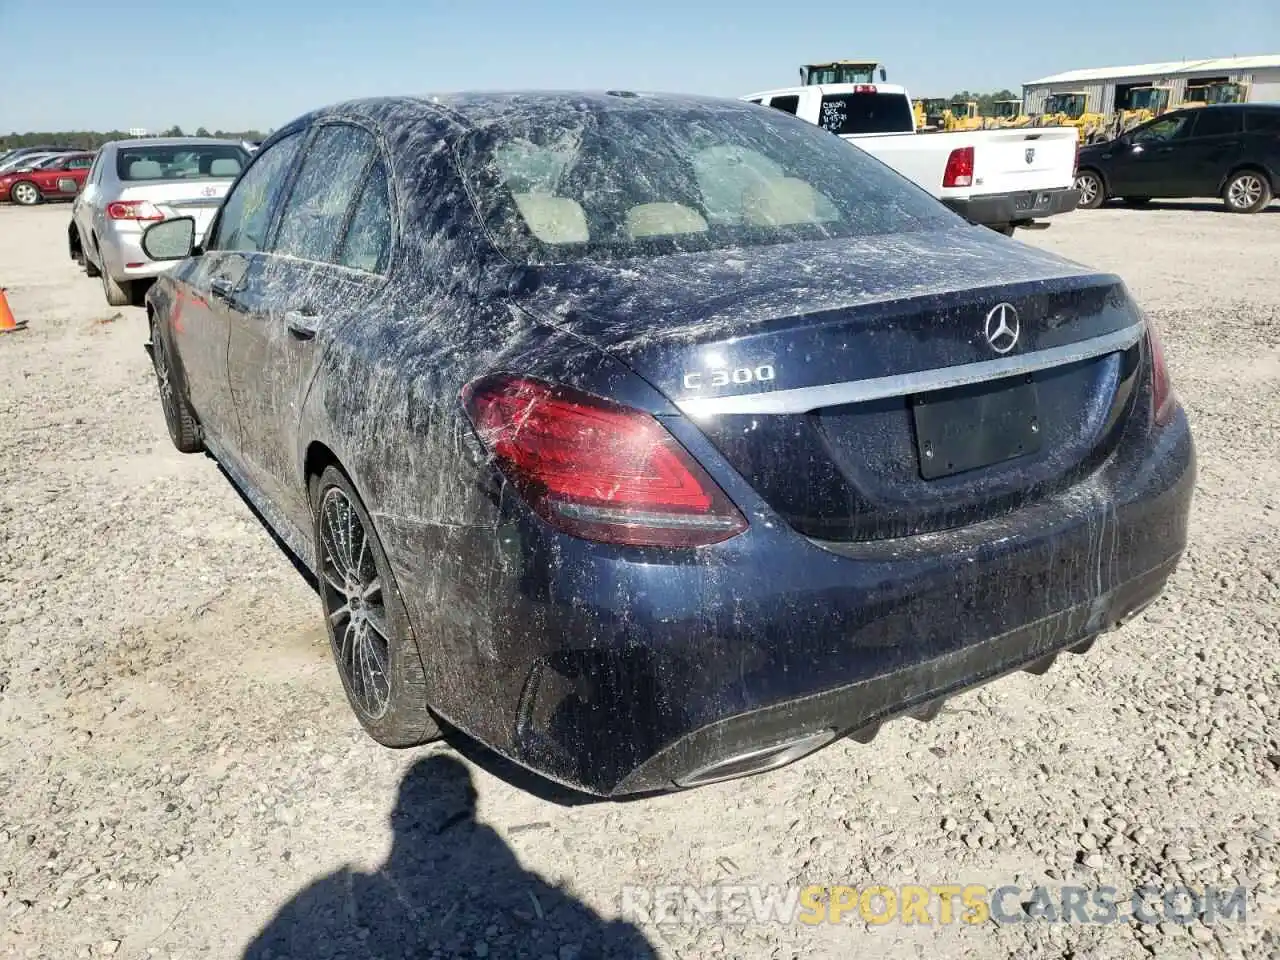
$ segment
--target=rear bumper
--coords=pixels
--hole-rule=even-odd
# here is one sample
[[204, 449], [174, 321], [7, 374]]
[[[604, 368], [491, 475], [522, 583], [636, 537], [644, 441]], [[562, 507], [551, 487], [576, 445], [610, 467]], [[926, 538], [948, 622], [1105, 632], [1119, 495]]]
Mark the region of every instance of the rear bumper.
[[1069, 212], [1077, 208], [1080, 198], [1080, 192], [1072, 187], [1037, 191], [1023, 191], [962, 199], [956, 198], [944, 198], [942, 202], [955, 212], [974, 223], [989, 226], [1000, 226], [1019, 223]]
[[[1158, 596], [1183, 551], [1195, 472], [1194, 448], [1185, 417], [1180, 412], [1170, 424], [1122, 450], [1086, 483], [1012, 515], [941, 533], [873, 543], [822, 543], [801, 536], [760, 508], [748, 508], [753, 528], [734, 540], [682, 557], [589, 544], [551, 532], [503, 494], [497, 528], [465, 529], [376, 517], [410, 613], [427, 670], [430, 702], [447, 720], [518, 763], [579, 790], [609, 797], [677, 789], [699, 771], [743, 754], [804, 739], [818, 746], [844, 735], [866, 740], [884, 720], [906, 713], [928, 714], [940, 699], [1017, 669], [1039, 667], [1060, 651], [1081, 647]], [[748, 494], [726, 479], [726, 490], [742, 506]]]

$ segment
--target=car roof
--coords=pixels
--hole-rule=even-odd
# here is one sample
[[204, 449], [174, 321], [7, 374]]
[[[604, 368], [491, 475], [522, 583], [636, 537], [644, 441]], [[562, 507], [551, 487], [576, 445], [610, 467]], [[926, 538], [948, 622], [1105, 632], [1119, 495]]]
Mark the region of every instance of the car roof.
[[133, 138], [111, 141], [103, 145], [103, 149], [109, 148], [152, 147], [168, 147], [214, 145], [226, 145], [241, 146], [240, 141], [231, 139], [207, 137], [171, 137], [167, 138]]
[[443, 118], [464, 129], [477, 129], [506, 120], [526, 118], [540, 113], [587, 109], [599, 112], [624, 112], [659, 109], [755, 110], [754, 106], [733, 99], [694, 95], [629, 91], [565, 91], [520, 90], [516, 91], [466, 92], [381, 97], [344, 101], [314, 110], [297, 118], [275, 132], [271, 139], [319, 119], [344, 117], [390, 127], [402, 122]]

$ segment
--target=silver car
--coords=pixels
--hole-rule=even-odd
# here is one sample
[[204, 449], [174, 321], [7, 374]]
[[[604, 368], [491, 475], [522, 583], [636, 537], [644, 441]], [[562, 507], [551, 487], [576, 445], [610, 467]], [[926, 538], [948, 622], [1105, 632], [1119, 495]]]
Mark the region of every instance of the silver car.
[[100, 277], [109, 305], [141, 304], [148, 282], [172, 265], [150, 260], [140, 247], [141, 234], [153, 222], [186, 215], [195, 219], [197, 239], [201, 238], [232, 182], [250, 158], [240, 142], [207, 138], [155, 138], [114, 141], [103, 145], [74, 204], [68, 240], [72, 257], [82, 264], [89, 275]]

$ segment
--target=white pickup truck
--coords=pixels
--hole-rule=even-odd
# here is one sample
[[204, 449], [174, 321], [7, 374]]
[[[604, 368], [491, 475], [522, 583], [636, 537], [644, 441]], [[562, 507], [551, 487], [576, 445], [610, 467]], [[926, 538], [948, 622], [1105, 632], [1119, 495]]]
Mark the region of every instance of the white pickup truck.
[[952, 132], [917, 132], [911, 101], [905, 87], [887, 84], [834, 84], [795, 87], [752, 94], [741, 99], [775, 108], [827, 129], [872, 155], [933, 194], [953, 210], [971, 221], [1008, 234], [1039, 219], [1075, 210], [1080, 196], [1074, 185], [1078, 133], [1073, 127], [1031, 127]]

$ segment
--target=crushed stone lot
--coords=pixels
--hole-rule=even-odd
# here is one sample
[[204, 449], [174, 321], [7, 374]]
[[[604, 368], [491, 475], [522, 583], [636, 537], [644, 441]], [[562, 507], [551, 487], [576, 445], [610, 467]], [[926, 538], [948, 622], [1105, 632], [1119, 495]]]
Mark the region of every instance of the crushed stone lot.
[[[1021, 673], [951, 701], [934, 722], [894, 721], [870, 747], [845, 740], [799, 764], [767, 775], [635, 803], [567, 805], [526, 789], [476, 750], [464, 757], [443, 744], [397, 753], [377, 746], [356, 724], [331, 661], [316, 596], [208, 457], [177, 454], [167, 437], [148, 358], [143, 310], [107, 307], [100, 287], [66, 257], [67, 205], [0, 209], [0, 283], [27, 330], [0, 339], [0, 956], [43, 958], [490, 957], [847, 958], [1275, 956], [1280, 949], [1280, 304], [1280, 204], [1254, 217], [1231, 216], [1210, 202], [1080, 211], [1018, 239], [1122, 275], [1157, 324], [1199, 447], [1199, 476], [1188, 551], [1165, 596], [1141, 617], [1039, 677]], [[929, 923], [871, 923], [854, 907], [837, 923], [744, 922], [622, 910], [645, 902], [643, 887], [974, 884], [1027, 891], [1068, 886], [1117, 889], [1118, 923], [943, 923], [935, 902]], [[1247, 919], [1135, 924], [1126, 917], [1131, 890], [1246, 886]]]

